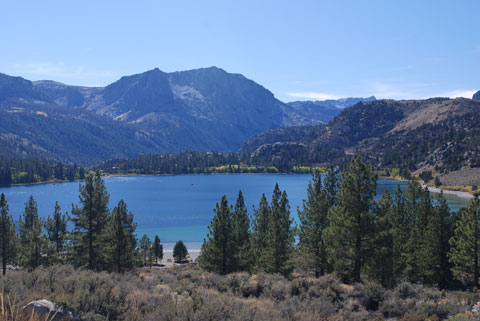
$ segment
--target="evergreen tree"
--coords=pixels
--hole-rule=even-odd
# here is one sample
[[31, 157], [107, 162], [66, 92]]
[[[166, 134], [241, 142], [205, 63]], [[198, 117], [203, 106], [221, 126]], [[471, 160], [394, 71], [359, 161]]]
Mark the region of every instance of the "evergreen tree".
[[135, 255], [136, 241], [135, 232], [137, 224], [133, 222], [134, 217], [132, 213], [128, 211], [126, 203], [122, 200], [120, 200], [117, 206], [113, 209], [110, 221], [110, 238], [111, 260], [116, 268], [118, 273], [122, 272], [126, 269], [131, 269], [135, 264]]
[[271, 207], [269, 212], [266, 235], [265, 247], [261, 253], [260, 260], [262, 263], [261, 269], [267, 273], [279, 273], [285, 276], [289, 275], [293, 269], [290, 261], [293, 249], [294, 235], [291, 225], [292, 221], [290, 218], [290, 207], [286, 192], [282, 192], [276, 183], [272, 197]]
[[156, 235], [154, 241], [153, 246], [156, 263], [157, 264], [158, 264], [158, 260], [162, 260], [163, 258], [163, 246], [158, 235]]
[[337, 176], [332, 166], [327, 172], [324, 183], [324, 188], [327, 194], [328, 203], [329, 207], [331, 207], [336, 204], [335, 203], [338, 190], [338, 181]]
[[254, 264], [256, 270], [259, 270], [263, 263], [261, 260], [262, 258], [262, 253], [266, 246], [267, 231], [269, 218], [270, 214], [270, 207], [266, 198], [265, 194], [262, 194], [259, 204], [258, 209], [254, 209], [253, 230], [251, 240], [252, 256], [255, 261]]
[[325, 240], [329, 257], [329, 261], [333, 264], [335, 272], [339, 275], [346, 281], [360, 282], [361, 271], [363, 266], [373, 249], [372, 245], [374, 239], [375, 225], [374, 198], [376, 190], [376, 181], [377, 177], [373, 168], [364, 164], [359, 156], [352, 160], [348, 170], [344, 170], [341, 174], [341, 185], [338, 192], [337, 203], [331, 210], [328, 217], [330, 224], [325, 231]]
[[202, 253], [199, 259], [200, 266], [206, 270], [221, 274], [227, 274], [234, 271], [234, 244], [231, 208], [225, 195], [224, 194], [219, 205], [218, 202], [214, 210], [215, 214], [209, 227], [209, 232], [202, 246]]
[[64, 178], [63, 164], [59, 162], [58, 162], [55, 167], [55, 174], [54, 174], [56, 179], [63, 180]]
[[328, 190], [322, 186], [322, 179], [320, 171], [314, 171], [312, 175], [312, 181], [308, 184], [307, 193], [307, 200], [303, 200], [303, 209], [298, 211], [298, 215], [300, 220], [299, 239], [299, 249], [301, 257], [305, 262], [307, 267], [313, 270], [316, 277], [323, 275], [329, 271], [329, 267], [326, 250], [326, 245], [323, 236], [324, 231], [328, 224], [328, 213], [329, 209], [335, 202], [329, 199], [330, 194]]
[[472, 284], [477, 289], [479, 285], [479, 268], [480, 234], [479, 198], [477, 196], [471, 200], [466, 210], [461, 211], [459, 220], [456, 223], [454, 234], [450, 241], [451, 248], [449, 254], [450, 261], [454, 264], [452, 271], [455, 278], [461, 281]]
[[108, 249], [109, 244], [107, 239], [109, 216], [108, 204], [109, 196], [104, 182], [99, 171], [94, 174], [90, 174], [85, 177], [85, 185], [80, 184], [79, 191], [80, 189], [80, 206], [74, 206], [72, 212], [74, 225], [73, 236], [73, 245], [75, 253], [74, 261], [76, 265], [85, 266], [93, 270], [100, 270], [106, 268]]
[[145, 266], [147, 263], [147, 253], [150, 248], [152, 244], [150, 239], [149, 238], [146, 234], [144, 234], [139, 243], [139, 246], [143, 253], [143, 265]]
[[182, 262], [186, 259], [188, 255], [188, 251], [187, 248], [184, 243], [180, 240], [179, 241], [178, 240], [174, 246], [173, 251], [173, 253], [174, 261], [178, 263], [181, 262]]
[[376, 208], [374, 246], [372, 249], [370, 264], [369, 269], [372, 278], [377, 278], [384, 287], [392, 287], [395, 285], [394, 266], [394, 243], [392, 219], [393, 209], [393, 200], [388, 189], [386, 189]]
[[40, 265], [41, 265], [43, 251], [45, 250], [45, 240], [42, 235], [43, 231], [43, 224], [40, 219], [38, 213], [38, 206], [33, 196], [30, 196], [28, 202], [25, 203], [25, 209], [19, 221], [20, 247], [20, 264], [21, 266], [34, 269]]
[[246, 271], [250, 270], [252, 261], [250, 243], [250, 221], [245, 204], [242, 191], [240, 189], [238, 195], [233, 213], [232, 221], [233, 237], [234, 259], [234, 271]]
[[7, 202], [4, 194], [2, 193], [0, 196], [0, 257], [2, 261], [2, 272], [4, 276], [6, 273], [7, 263], [12, 262], [15, 257], [15, 252], [17, 240], [17, 236], [15, 230], [12, 217], [8, 214], [9, 210], [8, 202]]
[[441, 290], [452, 284], [451, 264], [448, 259], [448, 253], [450, 249], [449, 241], [453, 234], [455, 222], [454, 221], [454, 216], [452, 216], [446, 200], [443, 196], [443, 192], [441, 192], [438, 202], [438, 206], [434, 208], [431, 219], [429, 220], [424, 237], [426, 241], [425, 244], [424, 253], [427, 258], [427, 262], [426, 271], [429, 278], [426, 283], [431, 284], [436, 284]]
[[409, 281], [414, 282], [422, 282], [426, 284], [431, 284], [433, 271], [430, 267], [435, 264], [436, 258], [434, 257], [434, 253], [429, 252], [435, 245], [428, 244], [435, 241], [433, 239], [426, 237], [429, 224], [434, 211], [429, 191], [420, 187], [411, 187], [418, 190], [413, 193], [419, 197], [419, 200], [414, 202], [416, 206], [412, 212], [415, 215], [412, 219], [413, 223], [409, 240], [407, 244], [406, 275]]
[[69, 181], [73, 181], [75, 180], [75, 176], [77, 171], [77, 166], [75, 163], [73, 166], [69, 166], [67, 170], [67, 178]]
[[390, 222], [391, 220], [393, 244], [393, 251], [392, 255], [394, 280], [394, 284], [398, 283], [403, 277], [407, 264], [406, 260], [407, 254], [407, 245], [412, 227], [412, 221], [406, 206], [405, 194], [398, 185], [393, 201]]
[[155, 253], [152, 245], [148, 250], [148, 259], [149, 267], [152, 268], [155, 257]]
[[80, 167], [79, 172], [79, 179], [83, 180], [85, 177], [85, 169], [82, 167]]
[[54, 208], [53, 217], [48, 217], [44, 227], [46, 228], [49, 240], [55, 247], [55, 254], [57, 258], [59, 258], [65, 246], [68, 236], [67, 225], [69, 218], [68, 213], [62, 214], [61, 209], [57, 201]]

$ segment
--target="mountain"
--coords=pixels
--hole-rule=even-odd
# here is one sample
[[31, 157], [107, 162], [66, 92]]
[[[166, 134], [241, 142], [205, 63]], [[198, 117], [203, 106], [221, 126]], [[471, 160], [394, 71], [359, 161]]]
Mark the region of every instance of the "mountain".
[[373, 96], [366, 98], [344, 98], [336, 100], [310, 101], [296, 101], [287, 103], [288, 108], [289, 106], [292, 114], [299, 115], [296, 117], [301, 117], [301, 121], [298, 123], [306, 123], [310, 122], [309, 125], [314, 125], [326, 123], [340, 113], [343, 109], [351, 106], [359, 102], [370, 101], [376, 100], [377, 99]]
[[56, 104], [53, 97], [44, 92], [37, 91], [33, 83], [24, 79], [0, 74], [0, 155], [12, 157], [26, 157], [51, 158], [63, 161], [90, 164], [102, 161], [112, 157], [134, 157], [141, 153], [152, 153], [160, 149], [169, 148], [159, 137], [151, 137], [148, 132], [124, 123], [114, 121], [90, 112], [82, 108], [63, 107]]
[[472, 99], [476, 101], [480, 101], [480, 91], [478, 91], [473, 95]]
[[230, 74], [219, 68], [212, 67], [180, 72], [166, 73], [156, 69], [143, 73], [125, 77], [103, 88], [77, 87], [43, 81], [34, 83], [37, 90], [53, 98], [57, 104], [64, 106], [76, 106], [119, 122], [127, 123], [146, 130], [153, 135], [162, 137], [170, 148], [157, 152], [178, 152], [184, 150], [203, 150], [236, 151], [246, 139], [262, 131], [282, 126], [306, 123], [295, 121], [295, 115], [288, 111], [284, 104], [275, 98], [272, 93], [263, 87], [239, 74]]
[[46, 80], [32, 82], [22, 78], [0, 74], [0, 111], [7, 121], [0, 123], [0, 141], [5, 147], [0, 150], [0, 154], [17, 157], [22, 156], [48, 157], [67, 162], [96, 162], [113, 157], [131, 157], [146, 153], [173, 153], [186, 150], [231, 152], [238, 150], [245, 140], [263, 131], [284, 127], [323, 124], [339, 111], [335, 104], [345, 105], [350, 99], [334, 102], [297, 102], [286, 104], [276, 99], [272, 93], [260, 85], [240, 74], [233, 74], [216, 67], [192, 70], [168, 73], [155, 69], [142, 73], [124, 77], [105, 87], [72, 86], [54, 81]]
[[[273, 161], [280, 155], [295, 162], [297, 152], [291, 146], [299, 145], [307, 147], [309, 162], [324, 164], [341, 163], [356, 155], [360, 155], [369, 162], [381, 169], [394, 167], [407, 168], [418, 173], [425, 171], [431, 171], [440, 176], [444, 183], [455, 185], [467, 184], [472, 185], [480, 184], [480, 129], [477, 124], [480, 117], [480, 102], [463, 98], [452, 99], [440, 98], [423, 100], [407, 100], [403, 101], [383, 100], [356, 103], [353, 107], [347, 108], [325, 125], [270, 130], [247, 140], [240, 150], [264, 162]], [[275, 145], [275, 150], [267, 147]]]

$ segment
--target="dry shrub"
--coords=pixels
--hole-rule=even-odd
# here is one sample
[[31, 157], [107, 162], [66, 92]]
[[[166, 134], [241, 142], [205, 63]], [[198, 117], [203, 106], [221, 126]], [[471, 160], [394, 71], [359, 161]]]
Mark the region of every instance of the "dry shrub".
[[[4, 311], [17, 311], [28, 302], [40, 299], [47, 299], [71, 311], [84, 321], [94, 321], [113, 320], [117, 321], [198, 320], [378, 320], [384, 319], [409, 320], [441, 320], [449, 318], [461, 319], [480, 299], [477, 294], [466, 292], [444, 292], [406, 282], [399, 284], [395, 289], [387, 290], [375, 283], [369, 282], [352, 286], [343, 284], [333, 274], [316, 278], [305, 276], [297, 276], [289, 280], [280, 275], [237, 273], [225, 276], [204, 272], [198, 267], [191, 264], [165, 269], [143, 269], [123, 274], [111, 273], [99, 273], [66, 266], [54, 266], [33, 271], [10, 271], [6, 277], [0, 278], [0, 287], [3, 291], [3, 297], [15, 298], [14, 302], [4, 305]], [[40, 321], [13, 318], [4, 312], [1, 321]]]

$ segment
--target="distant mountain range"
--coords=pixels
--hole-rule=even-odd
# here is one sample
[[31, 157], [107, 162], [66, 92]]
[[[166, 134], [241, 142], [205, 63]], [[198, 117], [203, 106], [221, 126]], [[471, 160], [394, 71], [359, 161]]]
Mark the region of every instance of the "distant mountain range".
[[293, 126], [316, 125], [326, 123], [343, 109], [359, 101], [368, 101], [376, 98], [349, 98], [336, 101], [294, 102], [286, 104], [276, 99], [270, 91], [239, 74], [232, 74], [215, 67], [180, 72], [166, 73], [156, 69], [143, 73], [125, 77], [105, 87], [72, 86], [52, 81], [31, 81], [21, 78], [0, 74], [0, 155], [20, 157], [47, 157], [69, 162], [92, 164], [114, 157], [134, 157], [138, 154], [176, 152], [187, 150], [228, 152], [237, 150], [249, 138], [266, 130]]
[[359, 102], [372, 101], [377, 99], [373, 96], [366, 98], [346, 98], [335, 100], [313, 101], [298, 101], [286, 103], [296, 115], [301, 115], [305, 118], [305, 122], [310, 117], [316, 121], [312, 121], [310, 125], [313, 125], [321, 123], [326, 123], [339, 114], [343, 109], [351, 106]]

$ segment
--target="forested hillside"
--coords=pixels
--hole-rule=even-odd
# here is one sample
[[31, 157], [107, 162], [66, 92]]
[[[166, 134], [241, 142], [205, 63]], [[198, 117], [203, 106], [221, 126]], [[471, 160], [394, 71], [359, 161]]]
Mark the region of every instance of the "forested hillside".
[[[362, 155], [367, 161], [381, 169], [397, 167], [419, 172], [432, 171], [447, 183], [451, 180], [451, 172], [472, 170], [478, 167], [480, 154], [478, 122], [480, 115], [480, 103], [474, 100], [461, 98], [456, 99], [434, 98], [435, 99], [402, 101], [384, 100], [359, 103], [343, 111], [326, 125], [272, 130], [258, 135], [247, 141], [240, 150], [251, 154], [252, 158], [274, 159], [281, 153], [287, 155], [292, 159], [299, 157], [295, 149], [299, 146], [307, 146], [308, 160], [304, 165], [334, 163], [341, 164], [354, 155]], [[467, 184], [471, 185], [480, 183], [480, 172], [456, 181], [457, 185]], [[276, 145], [275, 149], [266, 147]]]

